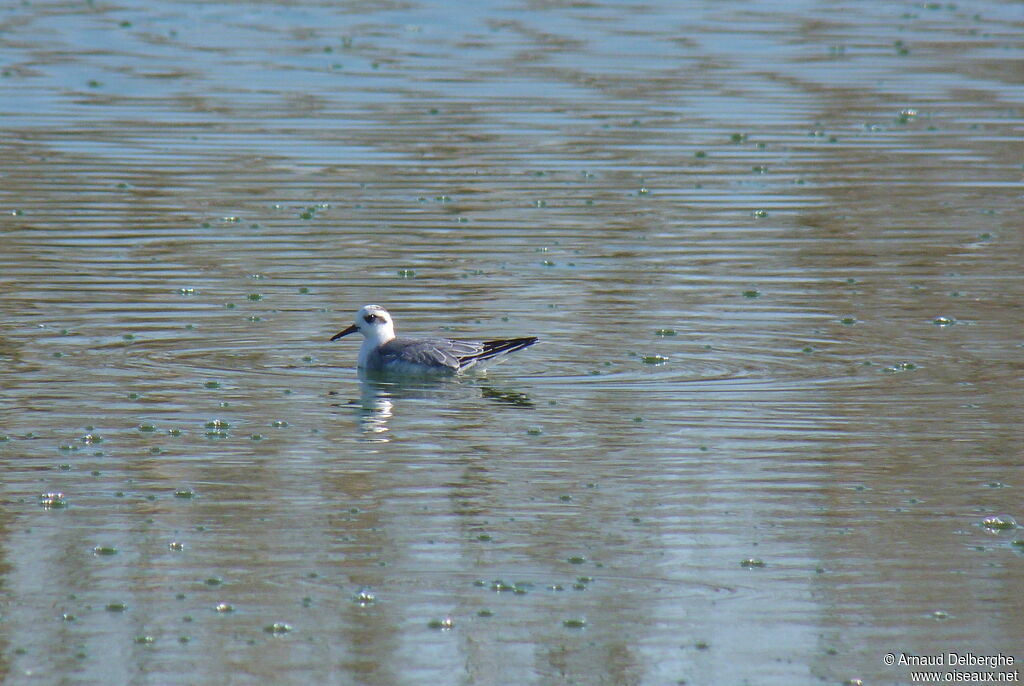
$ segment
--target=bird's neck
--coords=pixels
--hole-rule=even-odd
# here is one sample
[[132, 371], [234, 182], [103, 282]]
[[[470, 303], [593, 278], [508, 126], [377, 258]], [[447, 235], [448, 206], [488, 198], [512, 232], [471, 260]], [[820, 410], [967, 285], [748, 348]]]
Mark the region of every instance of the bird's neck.
[[393, 327], [387, 327], [372, 330], [366, 333], [360, 349], [358, 364], [361, 367], [366, 367], [370, 356], [381, 346], [387, 343], [395, 338]]

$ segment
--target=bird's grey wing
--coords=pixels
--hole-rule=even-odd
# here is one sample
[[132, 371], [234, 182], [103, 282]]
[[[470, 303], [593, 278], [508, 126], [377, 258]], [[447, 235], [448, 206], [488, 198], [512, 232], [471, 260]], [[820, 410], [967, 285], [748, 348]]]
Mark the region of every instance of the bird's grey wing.
[[460, 359], [468, 355], [480, 354], [483, 350], [483, 344], [479, 343], [439, 338], [429, 339], [396, 339], [382, 346], [379, 351], [384, 366], [399, 365], [403, 363], [435, 367], [443, 367], [458, 371], [460, 365]]

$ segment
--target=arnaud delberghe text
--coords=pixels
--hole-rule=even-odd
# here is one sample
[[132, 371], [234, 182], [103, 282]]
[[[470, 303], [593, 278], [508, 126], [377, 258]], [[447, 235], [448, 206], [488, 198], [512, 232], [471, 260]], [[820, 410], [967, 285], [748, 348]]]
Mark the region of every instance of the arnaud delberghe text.
[[926, 655], [917, 655], [901, 653], [897, 661], [897, 665], [916, 666], [981, 666], [993, 669], [1006, 666], [1012, 666], [1016, 663], [1014, 656], [1000, 653], [993, 655], [979, 655], [969, 652], [961, 653], [951, 652]]

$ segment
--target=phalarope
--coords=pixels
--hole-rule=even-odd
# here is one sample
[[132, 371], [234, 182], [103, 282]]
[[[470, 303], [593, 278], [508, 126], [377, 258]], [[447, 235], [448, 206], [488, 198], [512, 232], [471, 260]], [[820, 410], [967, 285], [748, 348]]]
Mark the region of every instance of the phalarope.
[[357, 331], [364, 336], [358, 359], [358, 366], [365, 371], [405, 374], [440, 373], [460, 373], [471, 368], [483, 369], [487, 364], [496, 363], [509, 354], [532, 345], [538, 341], [537, 337], [492, 340], [483, 342], [454, 340], [445, 338], [396, 338], [393, 319], [384, 307], [376, 305], [365, 305], [356, 314], [355, 323], [333, 336], [330, 340], [334, 341]]

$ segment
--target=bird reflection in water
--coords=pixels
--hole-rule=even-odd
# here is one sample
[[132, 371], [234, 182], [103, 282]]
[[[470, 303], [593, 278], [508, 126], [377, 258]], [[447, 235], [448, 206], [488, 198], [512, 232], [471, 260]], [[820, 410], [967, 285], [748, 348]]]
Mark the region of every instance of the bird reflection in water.
[[364, 435], [364, 440], [371, 442], [388, 442], [389, 423], [395, 411], [395, 406], [405, 400], [466, 398], [471, 393], [478, 392], [481, 398], [500, 405], [532, 409], [535, 405], [528, 394], [495, 384], [483, 378], [451, 377], [399, 380], [389, 376], [370, 373], [360, 370], [360, 398], [349, 400], [346, 405], [358, 409], [360, 430]]

